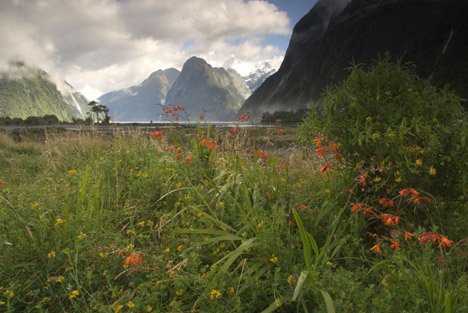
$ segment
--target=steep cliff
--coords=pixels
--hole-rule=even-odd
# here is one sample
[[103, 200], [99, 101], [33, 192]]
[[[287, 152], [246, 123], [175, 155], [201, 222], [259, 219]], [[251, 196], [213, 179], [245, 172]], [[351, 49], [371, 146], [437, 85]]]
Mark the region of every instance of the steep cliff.
[[321, 0], [296, 25], [283, 63], [277, 73], [268, 78], [245, 102], [240, 112], [251, 111], [255, 117], [266, 111], [289, 110], [296, 110], [318, 100], [323, 91], [343, 80], [347, 73], [346, 69], [352, 62], [368, 64], [388, 53], [394, 60], [401, 59], [414, 64], [416, 72], [420, 77], [428, 79], [436, 86], [450, 85], [452, 89], [464, 98], [468, 98], [468, 1], [464, 0], [354, 0], [344, 7], [348, 1], [331, 0], [327, 1]]

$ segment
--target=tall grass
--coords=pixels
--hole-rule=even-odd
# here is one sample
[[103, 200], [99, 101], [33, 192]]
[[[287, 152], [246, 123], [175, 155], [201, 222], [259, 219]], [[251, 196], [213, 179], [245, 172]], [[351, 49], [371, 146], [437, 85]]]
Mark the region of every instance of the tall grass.
[[[165, 134], [161, 139], [138, 133], [120, 134], [107, 138], [94, 134], [51, 136], [44, 142], [15, 142], [4, 136], [0, 138], [0, 180], [6, 184], [0, 188], [0, 311], [17, 312], [359, 312], [401, 312], [423, 307], [443, 307], [446, 312], [460, 312], [466, 305], [459, 296], [467, 287], [464, 261], [467, 255], [455, 256], [461, 249], [453, 249], [453, 255], [444, 251], [448, 265], [438, 264], [442, 271], [431, 270], [431, 281], [443, 281], [436, 287], [428, 287], [426, 292], [406, 290], [403, 298], [401, 289], [419, 284], [429, 272], [430, 263], [418, 263], [424, 252], [417, 244], [411, 250], [398, 252], [408, 261], [394, 262], [396, 255], [391, 252], [375, 257], [368, 249], [368, 244], [363, 233], [367, 226], [349, 211], [350, 197], [355, 184], [355, 173], [343, 167], [322, 174], [320, 161], [298, 149], [290, 153], [273, 149], [267, 143], [285, 139], [273, 129], [260, 140], [251, 140], [242, 130], [234, 136], [227, 131], [198, 129], [186, 134]], [[381, 281], [387, 279], [389, 268], [397, 275], [407, 275], [408, 280], [394, 281], [383, 289]], [[421, 297], [430, 304], [423, 306], [410, 295]], [[382, 299], [400, 301], [389, 306]], [[373, 266], [389, 259], [388, 265]]]

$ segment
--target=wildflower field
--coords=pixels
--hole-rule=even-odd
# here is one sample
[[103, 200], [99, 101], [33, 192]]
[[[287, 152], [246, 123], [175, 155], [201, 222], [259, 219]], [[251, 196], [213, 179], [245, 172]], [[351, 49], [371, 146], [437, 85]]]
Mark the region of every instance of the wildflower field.
[[[310, 113], [299, 128], [270, 128], [259, 131], [239, 127], [227, 128], [198, 127], [188, 130], [152, 129], [148, 133], [134, 132], [105, 136], [90, 132], [51, 134], [40, 140], [10, 137], [0, 132], [0, 312], [445, 312], [466, 312], [468, 308], [467, 189], [466, 118], [458, 98], [446, 90], [436, 90], [400, 66], [381, 62], [368, 71], [356, 66], [346, 81], [325, 95], [323, 108]], [[285, 149], [285, 138], [293, 138], [295, 144]]]

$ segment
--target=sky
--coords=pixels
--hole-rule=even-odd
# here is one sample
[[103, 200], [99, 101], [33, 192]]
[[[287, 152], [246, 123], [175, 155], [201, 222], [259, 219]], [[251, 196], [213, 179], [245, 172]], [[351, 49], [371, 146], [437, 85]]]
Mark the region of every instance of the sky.
[[277, 69], [280, 65], [287, 47], [292, 30], [296, 22], [311, 9], [317, 0], [65, 0], [0, 0], [0, 69], [7, 68], [8, 60], [23, 59], [44, 69], [57, 80], [64, 79], [91, 101], [106, 92], [138, 84], [156, 70], [174, 67], [180, 70], [185, 60], [193, 56], [203, 57], [212, 66], [234, 68], [242, 75], [246, 75], [267, 62]]

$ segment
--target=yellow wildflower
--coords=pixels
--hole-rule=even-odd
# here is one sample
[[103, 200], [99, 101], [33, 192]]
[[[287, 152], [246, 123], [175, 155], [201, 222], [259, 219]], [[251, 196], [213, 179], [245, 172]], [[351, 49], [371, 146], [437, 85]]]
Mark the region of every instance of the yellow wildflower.
[[144, 227], [145, 225], [145, 221], [140, 221], [138, 224], [139, 227]]
[[39, 203], [37, 202], [33, 203], [31, 205], [32, 210], [33, 209], [38, 209], [39, 207]]
[[148, 312], [148, 313], [153, 311], [153, 309], [151, 305], [147, 305], [146, 308], [146, 312]]
[[418, 166], [422, 166], [423, 162], [422, 159], [417, 159], [415, 162], [416, 165]]
[[99, 255], [101, 259], [106, 259], [107, 258], [107, 254], [106, 253], [101, 251], [100, 253], [99, 251]]
[[222, 293], [218, 290], [214, 289], [210, 292], [209, 297], [212, 300], [214, 300], [221, 297], [222, 295]]
[[127, 307], [132, 310], [135, 308], [135, 304], [131, 301], [130, 300], [127, 304]]
[[437, 171], [435, 167], [431, 166], [429, 169], [429, 173], [431, 176], [435, 176], [437, 173]]
[[56, 218], [55, 223], [56, 227], [57, 226], [64, 224], [66, 222], [61, 218]]
[[270, 259], [270, 260], [273, 264], [277, 264], [279, 260], [278, 259], [277, 257], [273, 255]]
[[87, 235], [85, 233], [81, 232], [80, 233], [78, 236], [78, 239], [81, 241], [85, 239]]
[[9, 299], [13, 298], [15, 294], [13, 294], [15, 293], [11, 290], [6, 289], [4, 292], [4, 296], [8, 299]]
[[183, 291], [184, 290], [181, 289], [177, 290], [175, 294], [177, 294], [175, 295], [179, 297], [183, 295]]
[[330, 261], [327, 261], [326, 264], [328, 267], [332, 267], [333, 265], [334, 264]]
[[52, 301], [50, 297], [45, 297], [40, 301], [43, 303], [50, 303]]
[[177, 250], [178, 252], [182, 252], [184, 248], [182, 245], [178, 245], [180, 246], [177, 246]]
[[374, 182], [376, 183], [380, 183], [382, 180], [382, 178], [378, 176], [374, 178]]
[[47, 256], [49, 260], [50, 259], [57, 257], [56, 256], [56, 252], [54, 251], [50, 251]]
[[116, 313], [120, 313], [123, 307], [123, 305], [119, 303], [117, 303], [114, 307], [114, 312]]
[[295, 283], [295, 279], [293, 275], [289, 275], [287, 279], [287, 281], [289, 285], [293, 285]]
[[68, 299], [71, 300], [72, 300], [80, 295], [80, 292], [77, 290], [72, 290], [72, 291], [69, 296]]
[[397, 176], [395, 179], [395, 182], [400, 183], [402, 182], [402, 177], [401, 176]]
[[277, 298], [278, 299], [275, 299], [274, 303], [277, 308], [281, 307], [283, 303], [282, 303], [281, 299]]
[[71, 175], [75, 175], [77, 172], [77, 170], [73, 169], [71, 169], [67, 171], [67, 174]]
[[218, 203], [218, 207], [222, 209], [226, 206], [225, 205], [224, 201], [219, 201]]
[[5, 305], [5, 302], [0, 300], [0, 306]]

